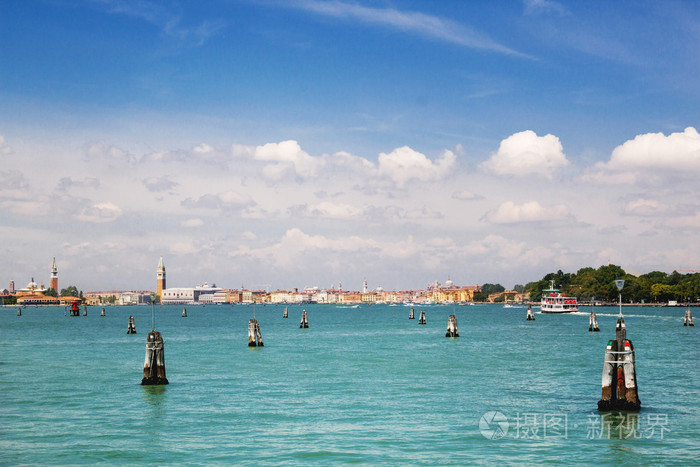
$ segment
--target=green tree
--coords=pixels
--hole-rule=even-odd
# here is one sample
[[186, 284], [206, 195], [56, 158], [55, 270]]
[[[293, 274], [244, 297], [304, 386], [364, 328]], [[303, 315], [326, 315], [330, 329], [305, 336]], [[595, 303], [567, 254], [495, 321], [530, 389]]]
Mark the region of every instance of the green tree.
[[46, 289], [45, 296], [56, 297], [58, 296], [58, 294], [56, 290], [52, 288]]
[[79, 296], [79, 292], [76, 286], [69, 286], [69, 287], [62, 289], [60, 293], [61, 296], [70, 296], [77, 297]]
[[670, 299], [673, 295], [673, 290], [672, 286], [664, 284], [655, 284], [651, 286], [651, 293], [653, 298], [657, 301], [666, 301]]
[[487, 284], [483, 284], [481, 288], [481, 292], [487, 295], [487, 296], [494, 293], [503, 292], [505, 291], [505, 287], [504, 287], [500, 284], [495, 284], [485, 283]]

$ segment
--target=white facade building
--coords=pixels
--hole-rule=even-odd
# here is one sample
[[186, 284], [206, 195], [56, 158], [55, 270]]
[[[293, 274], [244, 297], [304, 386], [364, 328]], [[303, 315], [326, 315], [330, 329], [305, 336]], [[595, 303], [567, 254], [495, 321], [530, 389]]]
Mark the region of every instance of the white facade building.
[[[201, 304], [224, 303], [226, 295], [224, 289], [217, 288], [215, 284], [210, 286], [206, 283], [193, 288], [167, 288], [162, 291], [161, 304]], [[223, 292], [223, 300], [221, 297], [221, 292]], [[222, 301], [216, 301], [217, 299]]]

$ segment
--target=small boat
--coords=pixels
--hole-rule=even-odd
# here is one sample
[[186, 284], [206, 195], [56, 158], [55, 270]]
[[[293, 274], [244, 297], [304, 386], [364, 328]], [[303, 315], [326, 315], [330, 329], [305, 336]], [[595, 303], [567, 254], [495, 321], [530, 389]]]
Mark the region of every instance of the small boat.
[[578, 312], [577, 297], [568, 297], [563, 294], [557, 289], [554, 288], [554, 282], [552, 279], [550, 289], [543, 290], [543, 294], [541, 300], [540, 311], [543, 313], [565, 313]]

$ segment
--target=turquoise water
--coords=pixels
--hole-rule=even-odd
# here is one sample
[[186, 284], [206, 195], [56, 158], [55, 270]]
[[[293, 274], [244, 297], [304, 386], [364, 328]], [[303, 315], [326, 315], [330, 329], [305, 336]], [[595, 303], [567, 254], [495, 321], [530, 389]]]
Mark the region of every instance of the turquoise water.
[[[605, 345], [613, 337], [617, 308], [597, 308], [601, 333], [588, 333], [588, 312], [565, 315], [537, 315], [534, 323], [525, 321], [525, 308], [506, 309], [497, 305], [415, 307], [416, 320], [408, 320], [408, 307], [376, 305], [355, 309], [325, 305], [307, 306], [309, 329], [299, 329], [302, 306], [289, 306], [289, 319], [282, 319], [283, 306], [187, 306], [188, 318], [181, 318], [182, 306], [156, 306], [156, 327], [165, 338], [165, 361], [169, 386], [141, 387], [146, 335], [151, 328], [151, 307], [106, 307], [106, 317], [99, 317], [100, 308], [89, 308], [88, 316], [65, 317], [62, 308], [27, 308], [19, 318], [14, 307], [0, 310], [0, 464], [273, 464], [320, 465], [358, 463], [394, 465], [496, 463], [695, 464], [700, 456], [700, 372], [698, 368], [700, 327], [682, 327], [682, 308], [624, 308], [629, 337], [635, 345], [641, 413], [601, 417], [597, 410]], [[261, 327], [264, 348], [247, 348], [247, 322], [255, 313]], [[457, 315], [460, 338], [444, 338], [449, 315]], [[135, 316], [137, 335], [126, 335], [129, 314]], [[418, 326], [419, 311], [425, 309], [428, 322]]]

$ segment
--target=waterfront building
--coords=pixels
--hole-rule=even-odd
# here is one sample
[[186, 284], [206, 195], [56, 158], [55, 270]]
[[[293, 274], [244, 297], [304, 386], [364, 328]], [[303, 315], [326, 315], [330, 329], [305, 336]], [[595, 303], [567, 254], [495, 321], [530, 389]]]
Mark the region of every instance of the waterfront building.
[[293, 303], [292, 292], [284, 290], [278, 290], [270, 293], [270, 303], [278, 304], [287, 303]]
[[55, 297], [50, 297], [44, 296], [47, 290], [43, 284], [39, 285], [33, 279], [23, 288], [17, 290], [15, 295], [17, 296], [17, 304], [21, 306], [32, 305], [59, 305], [59, 299]]
[[[221, 288], [217, 288], [215, 284], [211, 285], [205, 282], [204, 284], [191, 288], [168, 288], [162, 290], [161, 301], [162, 304], [202, 304], [223, 303], [226, 296], [226, 291]], [[215, 301], [215, 294], [219, 293], [219, 301]]]
[[129, 305], [150, 304], [152, 301], [152, 296], [153, 292], [149, 291], [128, 291], [113, 290], [109, 291], [95, 291], [87, 292], [83, 294], [84, 299], [87, 305], [104, 305], [108, 304], [121, 305]]

